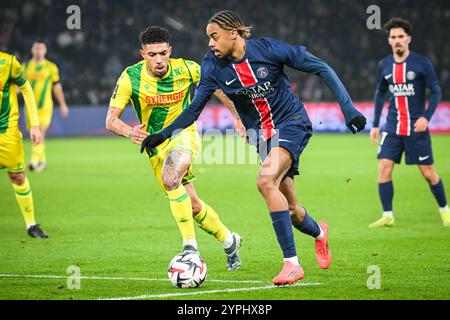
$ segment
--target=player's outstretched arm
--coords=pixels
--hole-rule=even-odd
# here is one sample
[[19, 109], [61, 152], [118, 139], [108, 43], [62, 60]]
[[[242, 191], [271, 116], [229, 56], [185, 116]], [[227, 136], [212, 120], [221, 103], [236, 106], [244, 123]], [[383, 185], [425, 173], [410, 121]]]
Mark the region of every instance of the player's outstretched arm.
[[322, 80], [335, 95], [344, 115], [347, 126], [353, 133], [363, 130], [366, 124], [366, 119], [353, 105], [351, 98], [346, 89], [332, 68], [324, 62], [310, 53], [306, 52], [304, 61], [302, 65], [301, 70], [309, 73], [313, 73], [319, 76]]
[[[146, 137], [142, 142], [140, 151], [142, 154], [145, 149], [150, 154], [152, 148], [155, 148], [161, 144], [167, 139], [172, 136], [174, 132], [179, 130], [183, 130], [193, 124], [198, 118], [204, 106], [198, 107], [198, 105], [193, 105], [191, 104], [178, 116], [172, 124], [168, 126], [158, 133], [152, 134]], [[195, 98], [194, 99], [192, 102], [194, 102]]]
[[145, 130], [146, 123], [132, 127], [128, 125], [120, 119], [121, 114], [123, 113], [123, 109], [113, 107], [109, 107], [106, 119], [106, 129], [111, 132], [117, 135], [127, 137], [135, 144], [141, 144], [144, 140], [149, 134]]

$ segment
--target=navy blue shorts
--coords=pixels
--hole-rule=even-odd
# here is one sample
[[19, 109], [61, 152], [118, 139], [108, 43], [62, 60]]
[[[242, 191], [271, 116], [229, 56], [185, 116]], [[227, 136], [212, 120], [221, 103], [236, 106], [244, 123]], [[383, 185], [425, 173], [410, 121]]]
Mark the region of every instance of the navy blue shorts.
[[377, 158], [380, 159], [388, 159], [400, 164], [403, 152], [405, 152], [405, 162], [409, 165], [430, 165], [434, 163], [432, 151], [431, 138], [428, 130], [427, 132], [413, 133], [409, 136], [400, 136], [394, 133], [382, 132], [382, 136], [380, 141]]
[[292, 178], [295, 175], [299, 175], [299, 159], [301, 154], [307, 145], [312, 134], [312, 127], [298, 124], [290, 124], [285, 127], [278, 129], [276, 134], [267, 141], [260, 140], [257, 146], [257, 150], [261, 163], [265, 160], [271, 149], [275, 147], [281, 147], [285, 149], [290, 153], [292, 160], [292, 164], [286, 175]]

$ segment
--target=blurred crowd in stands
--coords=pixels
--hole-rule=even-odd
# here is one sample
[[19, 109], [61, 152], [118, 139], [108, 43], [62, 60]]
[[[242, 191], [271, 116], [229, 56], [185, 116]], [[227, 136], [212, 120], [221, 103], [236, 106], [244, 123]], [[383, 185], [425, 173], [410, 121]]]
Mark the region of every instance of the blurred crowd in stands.
[[[16, 54], [22, 62], [30, 58], [30, 48], [34, 40], [42, 38], [48, 45], [48, 58], [56, 63], [59, 67], [66, 98], [70, 105], [85, 104], [94, 105], [107, 104], [118, 77], [125, 67], [140, 61], [138, 34], [148, 26], [159, 25], [168, 28], [172, 35], [173, 57], [182, 57], [200, 62], [208, 48], [208, 39], [205, 33], [206, 22], [217, 11], [227, 9], [235, 10], [252, 29], [252, 38], [269, 37], [276, 38], [291, 44], [300, 44], [332, 66], [346, 86], [354, 100], [371, 100], [375, 89], [378, 60], [390, 53], [384, 30], [369, 30], [365, 24], [369, 15], [366, 11], [369, 5], [376, 4], [380, 7], [382, 24], [394, 16], [400, 16], [410, 20], [415, 25], [411, 49], [429, 57], [434, 65], [443, 90], [444, 99], [450, 100], [450, 0], [419, 1], [403, 0], [390, 1], [350, 0], [230, 0], [224, 1], [202, 0], [91, 0], [37, 0], [3, 0], [0, 12], [0, 50]], [[293, 88], [304, 101], [334, 101], [334, 97], [318, 77], [288, 69]], [[81, 8], [81, 30], [69, 30], [65, 24], [69, 15], [65, 10], [73, 3]]]

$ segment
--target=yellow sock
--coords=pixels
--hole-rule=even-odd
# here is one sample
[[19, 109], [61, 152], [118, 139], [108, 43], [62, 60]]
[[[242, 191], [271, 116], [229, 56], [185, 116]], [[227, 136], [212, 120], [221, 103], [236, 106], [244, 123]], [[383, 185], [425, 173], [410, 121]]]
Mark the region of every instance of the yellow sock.
[[183, 184], [175, 190], [167, 192], [169, 197], [171, 210], [174, 217], [177, 223], [183, 238], [183, 241], [190, 240], [195, 240], [195, 232], [193, 220], [191, 200]]
[[45, 146], [43, 142], [37, 145], [32, 145], [31, 156], [31, 161], [38, 163], [44, 161], [46, 161], [45, 150]]
[[213, 208], [208, 205], [201, 200], [200, 200], [202, 204], [202, 208], [200, 212], [196, 215], [194, 217], [195, 220], [201, 229], [202, 229], [208, 233], [213, 235], [219, 241], [223, 242], [230, 233], [230, 232], [221, 221], [218, 215]]
[[12, 183], [13, 188], [14, 188], [17, 201], [19, 205], [26, 224], [27, 228], [31, 225], [35, 224], [34, 210], [32, 193], [31, 188], [29, 182], [27, 178], [25, 178], [25, 182], [21, 185], [17, 185]]

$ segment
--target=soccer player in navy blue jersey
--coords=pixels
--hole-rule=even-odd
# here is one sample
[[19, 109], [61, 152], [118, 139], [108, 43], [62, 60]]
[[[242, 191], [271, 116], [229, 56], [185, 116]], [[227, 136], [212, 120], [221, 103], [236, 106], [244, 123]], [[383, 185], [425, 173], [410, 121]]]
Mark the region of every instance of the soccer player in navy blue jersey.
[[[378, 157], [379, 163], [378, 189], [383, 211], [382, 218], [369, 225], [369, 227], [376, 227], [393, 226], [395, 222], [393, 214], [393, 193], [392, 174], [395, 163], [400, 163], [404, 151], [407, 165], [418, 165], [423, 176], [429, 184], [431, 190], [438, 204], [444, 226], [450, 227], [450, 210], [448, 206], [443, 183], [433, 165], [434, 161], [428, 124], [441, 98], [441, 89], [430, 60], [424, 56], [409, 50], [409, 45], [411, 41], [412, 26], [410, 22], [401, 18], [393, 18], [385, 25], [388, 35], [388, 41], [392, 49], [392, 54], [379, 61], [378, 82], [375, 97], [375, 115], [370, 137], [374, 143], [379, 143]], [[389, 106], [386, 124], [382, 131], [381, 138], [379, 124], [386, 93], [389, 97]], [[425, 94], [426, 88], [430, 88], [431, 94], [429, 105], [425, 109]]]
[[248, 40], [250, 28], [245, 25], [237, 14], [231, 11], [220, 11], [209, 20], [206, 30], [211, 50], [206, 54], [202, 63], [201, 78], [192, 102], [172, 124], [161, 131], [146, 138], [142, 144], [141, 151], [149, 150], [165, 141], [176, 130], [185, 128], [195, 121], [216, 89], [220, 88], [233, 101], [246, 130], [248, 142], [256, 145], [262, 164], [257, 180], [258, 189], [267, 203], [275, 232], [284, 257], [284, 264], [280, 273], [272, 280], [275, 285], [289, 284], [304, 278], [304, 273], [297, 256], [292, 226], [315, 238], [316, 255], [320, 268], [327, 269], [331, 263], [331, 252], [328, 247], [328, 225], [324, 222], [317, 223], [297, 201], [293, 177], [298, 174], [299, 158], [312, 134], [312, 126], [303, 104], [292, 92], [288, 78], [284, 70], [285, 66], [320, 76], [336, 96], [345, 118], [348, 128], [354, 133], [364, 129], [366, 119], [353, 105], [350, 97], [345, 88], [333, 70], [325, 63], [307, 51], [303, 46], [291, 45], [272, 39]]

